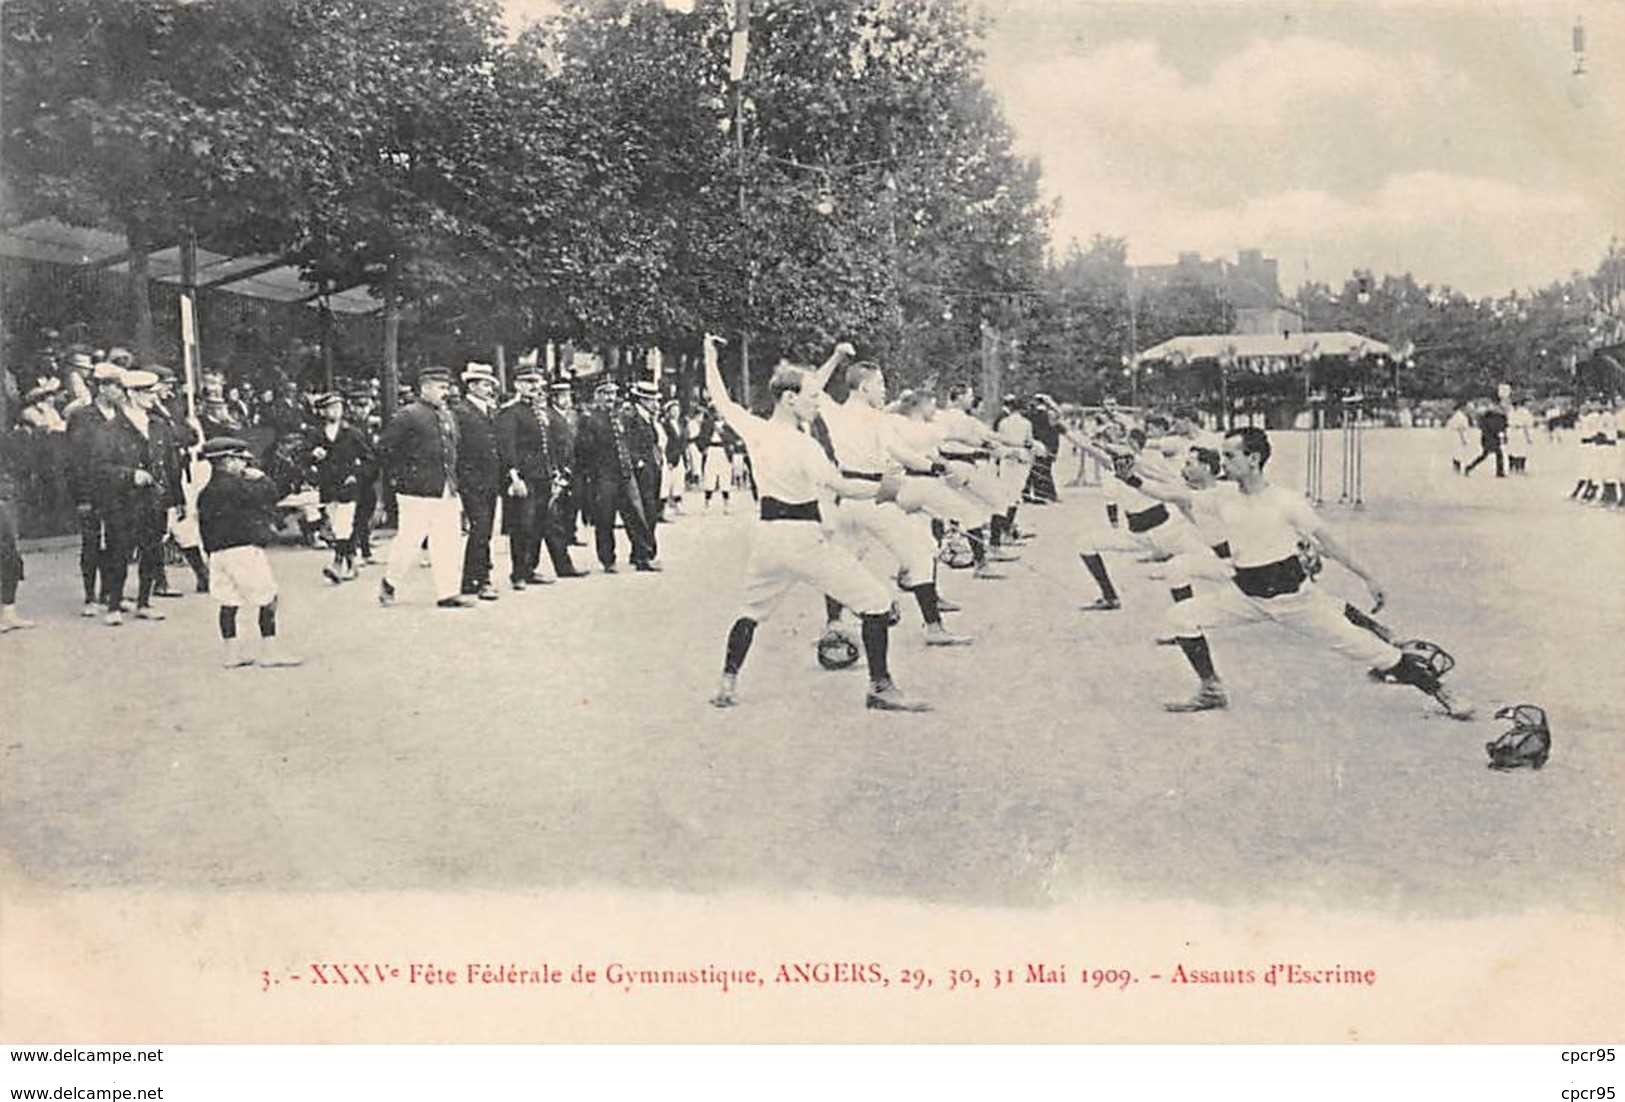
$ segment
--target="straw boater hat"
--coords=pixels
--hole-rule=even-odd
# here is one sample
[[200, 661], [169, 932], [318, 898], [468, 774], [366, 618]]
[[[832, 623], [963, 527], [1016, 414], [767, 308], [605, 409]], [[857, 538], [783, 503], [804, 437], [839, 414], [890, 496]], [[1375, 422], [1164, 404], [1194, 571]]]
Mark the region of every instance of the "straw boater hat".
[[135, 391], [141, 391], [153, 388], [159, 382], [159, 376], [152, 372], [141, 370], [130, 370], [124, 372], [122, 381], [126, 390]]
[[104, 361], [94, 365], [92, 372], [92, 378], [95, 383], [117, 383], [122, 385], [125, 373], [123, 369], [112, 363]]
[[462, 373], [461, 380], [465, 383], [483, 380], [499, 386], [500, 381], [493, 367], [488, 364], [476, 362], [469, 362]]

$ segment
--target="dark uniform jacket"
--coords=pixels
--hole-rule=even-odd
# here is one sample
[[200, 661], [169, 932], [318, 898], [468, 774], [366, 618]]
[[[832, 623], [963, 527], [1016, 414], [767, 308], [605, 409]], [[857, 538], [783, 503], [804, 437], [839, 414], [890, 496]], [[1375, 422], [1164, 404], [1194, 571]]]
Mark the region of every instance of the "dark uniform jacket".
[[470, 400], [457, 400], [450, 407], [456, 419], [459, 436], [457, 456], [457, 479], [460, 490], [489, 493], [497, 492], [507, 481], [497, 441], [494, 414], [487, 413]]
[[555, 442], [547, 432], [533, 405], [526, 400], [516, 400], [499, 410], [495, 418], [495, 431], [502, 467], [502, 485], [506, 488], [508, 471], [516, 471], [532, 490], [547, 490], [559, 465], [553, 453]]
[[611, 419], [620, 417], [619, 409], [608, 410], [595, 406], [580, 417], [576, 442], [576, 456], [583, 476], [595, 483], [606, 483], [613, 486], [631, 475], [630, 463], [632, 454], [629, 441], [627, 445], [627, 468], [623, 471]]
[[573, 473], [578, 466], [577, 451], [579, 432], [579, 419], [573, 410], [565, 412], [549, 405], [548, 414], [549, 440], [555, 463], [567, 474]]
[[[141, 507], [163, 509], [182, 500], [180, 476], [179, 449], [172, 429], [161, 415], [148, 414], [148, 435], [143, 435], [122, 410], [96, 434], [93, 455], [97, 510], [104, 516], [116, 517], [131, 516]], [[135, 473], [144, 469], [152, 478], [152, 485], [136, 487]]]
[[[336, 437], [329, 441], [324, 426], [313, 430], [307, 437], [308, 461], [313, 468], [320, 501], [324, 503], [356, 501], [362, 482], [369, 479], [374, 461], [372, 446], [363, 434], [350, 424], [341, 422]], [[325, 450], [325, 456], [318, 460], [313, 453], [319, 448]]]
[[647, 415], [635, 405], [629, 404], [622, 408], [621, 414], [628, 450], [635, 472], [643, 472], [652, 467], [657, 473], [664, 468], [664, 457], [661, 451], [656, 423], [657, 415]]
[[458, 467], [458, 428], [451, 414], [419, 401], [399, 411], [380, 436], [379, 455], [387, 468], [396, 492], [410, 496], [439, 498], [449, 486], [455, 492]]
[[198, 518], [203, 549], [209, 553], [242, 546], [266, 546], [272, 538], [276, 502], [281, 498], [281, 489], [269, 476], [252, 480], [239, 475], [229, 474], [217, 466], [198, 498]]
[[96, 438], [110, 423], [93, 401], [72, 411], [67, 420], [66, 436], [68, 455], [68, 478], [70, 491], [76, 504], [92, 503], [97, 497], [95, 461]]

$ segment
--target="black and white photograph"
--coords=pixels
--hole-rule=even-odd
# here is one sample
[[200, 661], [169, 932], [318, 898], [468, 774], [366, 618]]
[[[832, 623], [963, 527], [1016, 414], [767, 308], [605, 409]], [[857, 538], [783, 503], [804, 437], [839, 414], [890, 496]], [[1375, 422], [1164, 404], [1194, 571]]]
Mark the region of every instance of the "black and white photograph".
[[4, 0], [0, 13], [0, 1042], [611, 1042], [1550, 1043], [1620, 1036], [1625, 935], [1625, 6], [1603, 0], [1507, 3], [1123, 0]]

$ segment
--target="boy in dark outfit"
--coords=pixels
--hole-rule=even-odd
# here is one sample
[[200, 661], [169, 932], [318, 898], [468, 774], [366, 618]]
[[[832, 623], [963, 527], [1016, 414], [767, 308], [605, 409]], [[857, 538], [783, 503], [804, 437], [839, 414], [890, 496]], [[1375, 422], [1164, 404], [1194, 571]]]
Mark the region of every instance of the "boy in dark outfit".
[[277, 586], [264, 548], [271, 538], [275, 503], [282, 497], [281, 487], [252, 465], [253, 453], [245, 442], [235, 437], [218, 437], [203, 444], [203, 457], [212, 464], [211, 478], [198, 497], [198, 516], [203, 547], [209, 558], [212, 594], [219, 603], [219, 630], [226, 647], [223, 665], [228, 669], [254, 664], [254, 660], [243, 653], [237, 638], [237, 611], [244, 603], [256, 606], [262, 646], [258, 664], [263, 667], [297, 667], [303, 660], [281, 651], [276, 637]]

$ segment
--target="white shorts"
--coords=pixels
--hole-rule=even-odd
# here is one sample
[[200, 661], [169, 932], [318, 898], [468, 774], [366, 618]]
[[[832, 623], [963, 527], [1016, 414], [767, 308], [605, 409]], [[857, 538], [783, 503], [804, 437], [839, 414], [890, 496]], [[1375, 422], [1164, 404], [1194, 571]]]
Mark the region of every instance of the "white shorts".
[[702, 485], [705, 492], [710, 493], [720, 490], [726, 492], [731, 489], [732, 469], [725, 449], [713, 446], [706, 451], [704, 460]]
[[261, 607], [271, 603], [277, 598], [277, 586], [266, 552], [258, 546], [239, 546], [218, 551], [209, 555], [209, 569], [210, 593], [220, 605], [228, 607]]
[[827, 538], [820, 523], [800, 520], [759, 521], [754, 527], [751, 551], [746, 570], [742, 615], [760, 622], [768, 618], [797, 583], [805, 583], [820, 593], [828, 595], [861, 616], [885, 613], [890, 609], [889, 591], [864, 568], [851, 551]]
[[1197, 638], [1208, 630], [1271, 620], [1298, 634], [1314, 640], [1368, 668], [1388, 669], [1400, 660], [1400, 651], [1369, 631], [1353, 625], [1344, 615], [1344, 601], [1306, 581], [1296, 593], [1270, 598], [1257, 598], [1246, 595], [1232, 583], [1174, 605], [1166, 615], [1176, 637]]
[[951, 486], [969, 498], [985, 507], [990, 512], [1004, 512], [1007, 507], [1007, 489], [1000, 482], [996, 473], [992, 468], [971, 462], [949, 461], [948, 466]]
[[1147, 550], [1160, 555], [1198, 555], [1205, 554], [1217, 559], [1197, 528], [1170, 506], [1169, 519], [1146, 531], [1132, 534], [1132, 540]]

